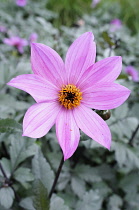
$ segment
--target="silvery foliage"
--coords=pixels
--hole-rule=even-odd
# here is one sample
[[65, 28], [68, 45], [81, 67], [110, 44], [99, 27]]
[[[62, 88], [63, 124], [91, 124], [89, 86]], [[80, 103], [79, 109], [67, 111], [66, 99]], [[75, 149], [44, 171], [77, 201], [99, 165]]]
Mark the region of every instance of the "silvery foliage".
[[[6, 174], [7, 180], [0, 170], [0, 209], [10, 209], [14, 210], [22, 208], [29, 210], [38, 210], [47, 209], [54, 210], [58, 209], [63, 210], [81, 209], [86, 210], [98, 210], [109, 209], [107, 210], [133, 209], [138, 210], [139, 190], [138, 174], [139, 164], [139, 146], [138, 142], [139, 136], [139, 131], [133, 137], [139, 122], [139, 88], [138, 83], [133, 82], [130, 77], [124, 73], [124, 67], [128, 65], [134, 65], [137, 69], [139, 65], [139, 44], [136, 36], [131, 36], [129, 29], [124, 26], [117, 32], [111, 34], [109, 22], [113, 18], [110, 11], [105, 13], [102, 7], [95, 11], [90, 15], [84, 15], [82, 18], [86, 23], [82, 26], [70, 28], [62, 26], [60, 31], [52, 26], [52, 20], [58, 17], [56, 14], [46, 9], [45, 1], [37, 2], [29, 2], [25, 8], [18, 8], [15, 4], [8, 1], [0, 2], [1, 25], [4, 25], [7, 29], [7, 33], [0, 33], [0, 40], [1, 44], [0, 57], [1, 66], [0, 75], [0, 141], [0, 162]], [[10, 46], [6, 46], [2, 41], [5, 36], [17, 35], [28, 40], [30, 34], [34, 32], [38, 33], [38, 42], [48, 45], [57, 51], [63, 58], [71, 42], [82, 33], [90, 30], [94, 33], [97, 44], [97, 60], [100, 60], [110, 55], [121, 55], [123, 58], [123, 71], [117, 82], [126, 86], [132, 91], [131, 95], [127, 102], [120, 107], [112, 111], [112, 117], [108, 120], [108, 124], [111, 130], [113, 139], [111, 150], [107, 151], [81, 132], [81, 140], [78, 148], [73, 157], [66, 161], [63, 168], [54, 194], [49, 202], [48, 197], [54, 178], [54, 174], [56, 171], [61, 158], [61, 152], [55, 134], [54, 128], [44, 137], [41, 140], [22, 137], [22, 120], [26, 110], [30, 106], [34, 103], [33, 99], [27, 94], [15, 88], [9, 88], [6, 84], [9, 80], [17, 75], [31, 73], [30, 60], [30, 47], [25, 47], [25, 51], [23, 55], [18, 54], [17, 50]]]

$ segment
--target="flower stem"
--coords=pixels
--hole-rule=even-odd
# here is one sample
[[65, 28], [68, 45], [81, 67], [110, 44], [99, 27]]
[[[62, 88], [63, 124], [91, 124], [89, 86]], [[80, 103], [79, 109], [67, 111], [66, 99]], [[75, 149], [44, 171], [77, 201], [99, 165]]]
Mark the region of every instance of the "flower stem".
[[6, 181], [7, 180], [8, 180], [7, 176], [2, 166], [2, 165], [0, 161], [0, 168], [3, 175]]
[[136, 128], [132, 134], [131, 138], [129, 140], [129, 145], [132, 146], [133, 146], [133, 140], [135, 137], [137, 133], [139, 128], [139, 123]]
[[57, 183], [61, 170], [64, 163], [64, 158], [63, 155], [57, 171], [56, 174], [52, 187], [49, 194], [49, 199], [50, 199], [55, 189], [55, 187]]
[[15, 196], [15, 197], [17, 200], [18, 203], [20, 200], [20, 198], [16, 192], [13, 186], [12, 187], [12, 183], [10, 179], [11, 178], [8, 178], [1, 163], [0, 161], [0, 169], [5, 179], [5, 183], [9, 185], [7, 186], [9, 186], [13, 189]]

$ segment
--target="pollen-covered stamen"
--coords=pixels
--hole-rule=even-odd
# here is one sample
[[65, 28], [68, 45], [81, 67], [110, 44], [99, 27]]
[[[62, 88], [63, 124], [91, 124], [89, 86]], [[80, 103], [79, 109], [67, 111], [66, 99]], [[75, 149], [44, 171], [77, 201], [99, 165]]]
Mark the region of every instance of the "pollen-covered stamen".
[[70, 109], [71, 109], [79, 105], [80, 105], [80, 101], [82, 100], [82, 93], [79, 88], [78, 88], [74, 85], [68, 84], [70, 85], [63, 85], [62, 89], [58, 92], [60, 92], [59, 95], [59, 100], [60, 104], [64, 106], [65, 108]]

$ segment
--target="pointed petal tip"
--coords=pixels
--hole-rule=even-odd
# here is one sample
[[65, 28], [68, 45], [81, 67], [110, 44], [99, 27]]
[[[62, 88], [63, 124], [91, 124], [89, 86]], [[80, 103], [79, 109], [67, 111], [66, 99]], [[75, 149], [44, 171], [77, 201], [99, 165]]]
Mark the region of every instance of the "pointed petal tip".
[[64, 163], [68, 158], [64, 156]]
[[10, 80], [7, 84], [6, 82], [6, 85], [10, 85]]
[[130, 96], [131, 92], [132, 91], [128, 89], [127, 93], [128, 97], [127, 98]]
[[117, 61], [122, 62], [122, 57], [120, 56], [114, 56], [119, 60]]
[[63, 152], [64, 160], [65, 161], [71, 157], [72, 155], [69, 156], [68, 154], [64, 154]]
[[13, 84], [14, 78], [12, 79], [7, 83], [5, 83], [9, 86], [13, 86]]
[[12, 86], [13, 83], [16, 79], [20, 77], [20, 76], [20, 75], [13, 78], [8, 82], [6, 84], [10, 86]]
[[131, 93], [131, 89], [130, 91], [128, 88], [126, 88], [125, 99], [123, 102], [122, 104], [121, 102], [121, 105], [128, 99]]
[[111, 146], [111, 145], [107, 145], [106, 147], [110, 152]]
[[94, 36], [92, 32], [88, 31], [90, 32], [83, 33], [86, 34], [88, 37], [93, 38], [94, 41]]
[[72, 156], [75, 152], [76, 151], [68, 152], [64, 152], [63, 150], [63, 154], [64, 160], [65, 161], [72, 157]]

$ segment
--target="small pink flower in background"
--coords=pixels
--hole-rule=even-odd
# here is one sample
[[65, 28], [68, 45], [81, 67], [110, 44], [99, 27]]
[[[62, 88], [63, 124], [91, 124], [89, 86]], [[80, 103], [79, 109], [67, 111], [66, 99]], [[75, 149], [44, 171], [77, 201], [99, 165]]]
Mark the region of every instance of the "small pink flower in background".
[[39, 138], [47, 134], [53, 125], [56, 124], [56, 134], [64, 155], [64, 160], [65, 160], [71, 157], [77, 148], [80, 138], [80, 129], [90, 137], [106, 148], [110, 149], [111, 141], [111, 134], [109, 128], [104, 120], [95, 112], [92, 109], [104, 110], [111, 109], [118, 107], [127, 99], [130, 94], [130, 90], [114, 82], [121, 72], [122, 66], [122, 60], [120, 56], [110, 57], [95, 63], [96, 51], [96, 45], [94, 41], [94, 35], [90, 32], [86, 32], [73, 42], [68, 51], [66, 56], [65, 65], [63, 61], [56, 51], [43, 44], [37, 43], [33, 43], [31, 47], [31, 59], [32, 69], [34, 74], [27, 74], [18, 76], [12, 79], [8, 84], [9, 85], [25, 91], [31, 95], [35, 99], [36, 103], [28, 109], [24, 117], [23, 124], [23, 136], [26, 136], [34, 138]]
[[110, 23], [110, 30], [113, 32], [120, 29], [122, 27], [122, 23], [120, 19], [113, 19]]
[[30, 43], [35, 42], [36, 42], [38, 38], [38, 34], [36, 33], [32, 33], [31, 35], [30, 33], [29, 41]]
[[12, 36], [14, 37], [6, 38], [5, 38], [3, 42], [8, 45], [16, 47], [18, 51], [22, 54], [24, 51], [24, 46], [27, 46], [28, 44], [27, 40], [25, 39], [23, 39], [17, 36]]
[[7, 28], [6, 27], [1, 25], [0, 27], [0, 31], [1, 33], [5, 33], [7, 30]]
[[16, 4], [21, 7], [22, 7], [26, 6], [27, 2], [27, 0], [16, 0]]
[[92, 2], [91, 7], [94, 8], [98, 5], [97, 4], [102, 0], [92, 0]]
[[128, 66], [125, 68], [125, 72], [129, 75], [131, 76], [133, 81], [138, 82], [139, 80], [139, 72], [132, 66]]
[[77, 25], [80, 26], [84, 26], [85, 25], [85, 21], [82, 19], [81, 19], [77, 21]]

